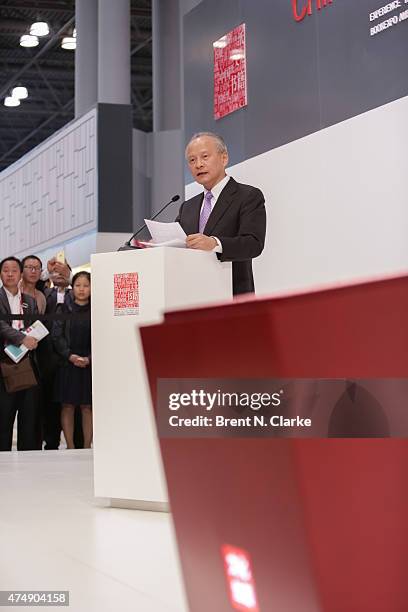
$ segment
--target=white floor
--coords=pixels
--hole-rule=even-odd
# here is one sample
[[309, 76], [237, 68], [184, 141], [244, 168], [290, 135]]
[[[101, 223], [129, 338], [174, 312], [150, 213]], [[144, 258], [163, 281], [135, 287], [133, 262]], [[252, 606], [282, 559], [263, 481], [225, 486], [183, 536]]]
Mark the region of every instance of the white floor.
[[[70, 607], [66, 609], [76, 612], [187, 612], [170, 514], [106, 508], [93, 498], [92, 473], [92, 451], [83, 450], [0, 453], [0, 590], [70, 590]], [[57, 608], [35, 607], [37, 611]], [[0, 610], [12, 610], [16, 607], [1, 607]]]

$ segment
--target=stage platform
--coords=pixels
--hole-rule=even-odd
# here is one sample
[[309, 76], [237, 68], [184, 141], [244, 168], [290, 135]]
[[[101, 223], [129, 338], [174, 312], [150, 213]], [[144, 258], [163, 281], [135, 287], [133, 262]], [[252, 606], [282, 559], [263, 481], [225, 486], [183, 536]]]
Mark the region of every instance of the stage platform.
[[[1, 551], [0, 560], [0, 590], [70, 590], [70, 611], [75, 612], [110, 612], [114, 610], [150, 612], [187, 612], [173, 530], [171, 514], [118, 509], [104, 506], [104, 501], [93, 499], [92, 451], [85, 450], [65, 451], [0, 453], [0, 487], [1, 493], [0, 516]], [[36, 610], [57, 609], [40, 606]], [[1, 610], [16, 609], [2, 606]]]

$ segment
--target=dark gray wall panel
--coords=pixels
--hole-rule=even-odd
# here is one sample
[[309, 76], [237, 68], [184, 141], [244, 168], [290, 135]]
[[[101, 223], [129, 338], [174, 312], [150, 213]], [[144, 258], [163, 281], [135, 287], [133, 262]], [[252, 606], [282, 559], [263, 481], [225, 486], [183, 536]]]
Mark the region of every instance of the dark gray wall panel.
[[202, 0], [179, 0], [180, 10], [183, 15], [187, 13], [198, 5]]
[[[290, 0], [204, 0], [184, 17], [185, 136], [187, 141], [194, 131], [211, 130], [221, 133], [229, 144], [231, 165], [392, 101], [408, 95], [408, 71], [405, 66], [408, 55], [408, 20], [373, 37], [370, 36], [369, 12], [379, 8], [378, 0], [335, 0], [327, 7], [298, 23], [293, 18]], [[247, 27], [247, 56], [248, 106], [218, 121], [213, 120], [213, 41], [244, 21]], [[388, 13], [374, 23], [379, 22], [399, 12]], [[186, 167], [186, 180], [190, 176]]]
[[294, 140], [307, 134], [315, 132], [319, 127], [318, 72], [315, 35], [316, 29], [315, 19], [310, 18], [300, 26], [293, 20], [290, 2], [276, 2], [272, 3], [268, 0], [242, 0], [242, 21], [247, 24], [247, 53], [248, 107], [243, 109], [245, 114], [246, 144], [244, 159]]
[[132, 178], [133, 174], [132, 159], [132, 107], [127, 105], [107, 104], [98, 104], [98, 232], [130, 232], [133, 226], [133, 209]]
[[408, 20], [382, 32], [374, 36], [370, 36], [370, 27], [408, 8], [408, 4], [403, 4], [401, 9], [389, 13], [370, 23], [369, 13], [386, 4], [375, 0], [342, 0], [333, 0], [337, 3], [325, 10], [325, 14], [318, 19], [318, 53], [320, 72], [320, 83], [322, 114], [322, 128], [408, 95]]
[[[188, 14], [184, 21], [184, 58], [185, 132], [187, 141], [194, 131], [215, 131], [215, 122], [213, 118], [213, 50], [212, 43], [228, 31], [241, 23], [242, 19], [239, 3], [235, 0], [208, 0], [202, 2]], [[241, 160], [245, 152], [244, 133], [245, 123], [244, 114], [241, 111], [223, 119], [222, 130], [219, 130], [226, 139], [229, 146], [231, 159]]]

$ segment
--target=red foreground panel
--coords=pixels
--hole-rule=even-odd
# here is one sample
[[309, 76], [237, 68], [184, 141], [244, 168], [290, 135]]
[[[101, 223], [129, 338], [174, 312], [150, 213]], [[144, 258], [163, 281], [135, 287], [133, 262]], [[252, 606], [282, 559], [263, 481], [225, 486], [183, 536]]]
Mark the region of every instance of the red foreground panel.
[[[259, 612], [406, 612], [408, 608], [408, 582], [404, 576], [408, 565], [408, 441], [399, 439], [327, 439], [231, 438], [220, 439], [176, 438], [160, 440], [188, 598], [191, 612], [221, 612], [256, 609], [250, 602], [253, 587]], [[155, 402], [157, 378], [371, 378], [408, 378], [408, 277], [301, 295], [271, 299], [250, 300], [227, 305], [168, 314], [163, 324], [141, 329], [150, 384]], [[243, 584], [238, 586], [236, 602], [231, 596], [231, 584], [225, 570], [225, 546], [244, 552], [236, 572]]]

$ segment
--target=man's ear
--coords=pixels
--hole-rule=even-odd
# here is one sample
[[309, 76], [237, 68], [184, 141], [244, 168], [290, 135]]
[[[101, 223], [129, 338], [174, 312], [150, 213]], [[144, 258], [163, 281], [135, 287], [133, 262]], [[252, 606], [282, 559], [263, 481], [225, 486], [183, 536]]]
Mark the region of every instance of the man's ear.
[[225, 152], [223, 154], [223, 161], [224, 167], [225, 169], [228, 165], [229, 159], [228, 154], [229, 153]]

